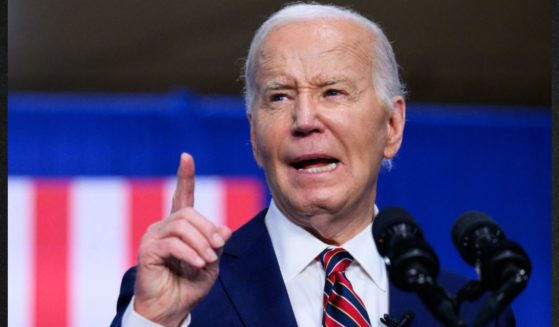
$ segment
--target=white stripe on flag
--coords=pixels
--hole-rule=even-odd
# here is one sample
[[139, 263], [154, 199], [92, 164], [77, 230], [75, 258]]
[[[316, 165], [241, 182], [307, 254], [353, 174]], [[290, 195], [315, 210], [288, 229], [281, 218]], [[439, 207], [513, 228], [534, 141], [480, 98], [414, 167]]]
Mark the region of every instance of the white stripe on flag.
[[121, 277], [125, 271], [128, 255], [128, 239], [129, 217], [127, 198], [127, 185], [124, 180], [113, 178], [84, 178], [73, 180], [70, 191], [70, 218], [69, 235], [71, 294], [68, 305], [70, 326], [108, 326], [116, 311], [115, 306], [118, 295]]
[[[224, 208], [226, 204], [224, 202], [224, 188], [225, 186], [221, 178], [217, 177], [199, 177], [197, 176], [195, 181], [194, 208], [212, 222], [218, 225], [222, 225], [226, 223], [226, 220]], [[168, 178], [165, 183], [165, 198], [164, 202], [165, 210], [164, 216], [168, 215], [170, 211], [172, 198], [176, 184], [176, 178]]]
[[33, 185], [30, 180], [22, 178], [9, 178], [8, 183], [8, 296], [8, 326], [19, 327], [29, 327], [33, 321], [34, 314], [33, 307], [33, 289], [34, 285], [33, 272], [33, 262], [32, 264], [34, 242], [33, 237], [34, 226], [32, 217], [34, 212], [33, 189]]

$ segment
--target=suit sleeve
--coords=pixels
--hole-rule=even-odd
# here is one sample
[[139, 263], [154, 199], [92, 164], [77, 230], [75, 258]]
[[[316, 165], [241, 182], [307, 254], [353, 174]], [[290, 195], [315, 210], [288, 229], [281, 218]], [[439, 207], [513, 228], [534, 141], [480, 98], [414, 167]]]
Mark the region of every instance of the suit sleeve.
[[136, 267], [132, 267], [124, 274], [121, 285], [120, 292], [117, 303], [117, 312], [110, 326], [113, 327], [121, 327], [122, 318], [134, 294], [134, 287], [136, 275]]

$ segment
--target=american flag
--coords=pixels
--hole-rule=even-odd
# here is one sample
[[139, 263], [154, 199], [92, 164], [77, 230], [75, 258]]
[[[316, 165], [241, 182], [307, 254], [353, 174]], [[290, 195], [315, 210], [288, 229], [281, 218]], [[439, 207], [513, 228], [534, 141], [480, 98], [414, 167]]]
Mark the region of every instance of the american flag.
[[[114, 314], [121, 278], [126, 269], [136, 264], [136, 253], [140, 239], [148, 225], [168, 215], [175, 184], [174, 178], [164, 177], [160, 178], [140, 179], [108, 177], [55, 179], [8, 177], [8, 324], [15, 327], [54, 326], [108, 326]], [[224, 224], [235, 230], [264, 206], [264, 188], [260, 180], [253, 178], [236, 178], [201, 176], [196, 179], [195, 198], [195, 208], [215, 223]]]

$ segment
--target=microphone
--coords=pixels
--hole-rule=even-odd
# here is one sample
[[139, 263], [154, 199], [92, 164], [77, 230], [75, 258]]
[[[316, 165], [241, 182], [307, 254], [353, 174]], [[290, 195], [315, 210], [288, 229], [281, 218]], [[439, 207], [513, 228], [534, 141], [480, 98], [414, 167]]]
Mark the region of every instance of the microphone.
[[414, 319], [415, 315], [413, 311], [409, 310], [405, 312], [401, 319], [396, 318], [392, 317], [388, 314], [384, 314], [382, 318], [380, 318], [380, 322], [386, 326], [389, 327], [406, 327], [406, 325], [410, 324], [413, 319]]
[[387, 267], [392, 282], [399, 288], [406, 291], [413, 291], [416, 281], [409, 275], [412, 270], [412, 275], [421, 274], [430, 281], [434, 280], [438, 274], [439, 270], [439, 263], [438, 258], [430, 245], [424, 240], [423, 233], [410, 214], [402, 208], [396, 207], [382, 209], [374, 219], [373, 226], [373, 237], [380, 255], [388, 259]]
[[380, 255], [384, 257], [390, 279], [396, 287], [409, 292], [415, 292], [426, 306], [430, 309], [434, 316], [447, 326], [466, 326], [456, 315], [456, 304], [445, 290], [437, 284], [436, 280], [439, 270], [439, 261], [433, 249], [424, 239], [422, 231], [407, 211], [397, 207], [389, 207], [380, 211], [373, 221], [372, 231], [374, 240]]
[[531, 270], [531, 264], [528, 256], [521, 246], [516, 243], [506, 239], [505, 234], [493, 219], [481, 212], [475, 211], [469, 211], [458, 218], [452, 229], [452, 239], [455, 246], [464, 260], [475, 268], [483, 287], [494, 292], [479, 313], [474, 322], [474, 326], [482, 326], [508, 306], [517, 295], [525, 289]]

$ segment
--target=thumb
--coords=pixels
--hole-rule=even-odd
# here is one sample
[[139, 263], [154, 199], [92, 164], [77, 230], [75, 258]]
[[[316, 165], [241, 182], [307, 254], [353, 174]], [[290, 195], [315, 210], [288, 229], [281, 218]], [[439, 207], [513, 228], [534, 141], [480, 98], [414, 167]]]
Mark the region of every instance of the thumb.
[[224, 246], [227, 241], [228, 241], [232, 234], [232, 230], [225, 226], [219, 226], [218, 228], [218, 232], [224, 241], [224, 245], [216, 250], [216, 254], [220, 257], [223, 251]]

